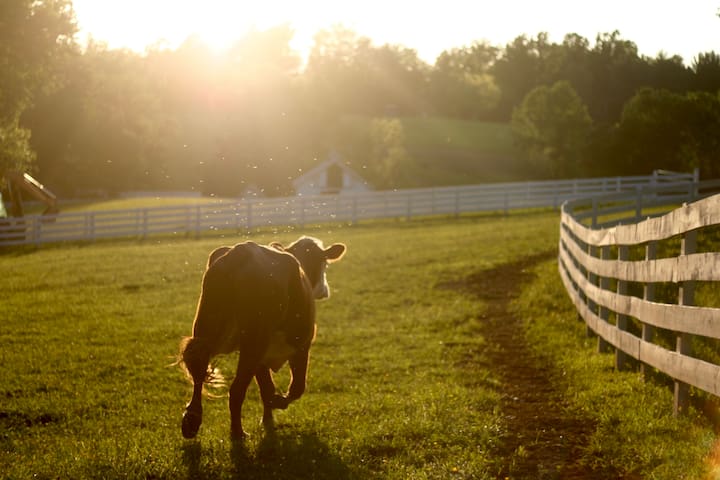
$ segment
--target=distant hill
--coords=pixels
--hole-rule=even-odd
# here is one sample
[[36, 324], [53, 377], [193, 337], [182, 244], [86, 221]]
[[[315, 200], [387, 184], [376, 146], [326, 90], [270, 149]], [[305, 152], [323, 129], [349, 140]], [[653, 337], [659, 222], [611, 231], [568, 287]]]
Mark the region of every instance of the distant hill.
[[[438, 117], [396, 117], [402, 124], [405, 141], [405, 147], [411, 159], [411, 165], [404, 172], [399, 187], [406, 188], [525, 180], [518, 161], [519, 154], [513, 143], [510, 124], [504, 123], [469, 121]], [[367, 137], [372, 119], [371, 117], [350, 116], [342, 119], [345, 131], [352, 130], [355, 138]], [[369, 153], [355, 147], [352, 164], [363, 163], [363, 157]]]

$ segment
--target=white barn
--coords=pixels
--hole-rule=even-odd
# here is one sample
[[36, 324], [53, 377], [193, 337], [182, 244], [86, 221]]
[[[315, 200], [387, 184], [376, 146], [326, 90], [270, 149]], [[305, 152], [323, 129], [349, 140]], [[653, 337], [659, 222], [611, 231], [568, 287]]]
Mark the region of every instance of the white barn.
[[329, 156], [329, 158], [293, 180], [293, 186], [297, 195], [338, 194], [355, 193], [366, 192], [372, 190], [368, 183], [358, 174], [340, 160], [340, 156], [336, 152], [332, 152]]

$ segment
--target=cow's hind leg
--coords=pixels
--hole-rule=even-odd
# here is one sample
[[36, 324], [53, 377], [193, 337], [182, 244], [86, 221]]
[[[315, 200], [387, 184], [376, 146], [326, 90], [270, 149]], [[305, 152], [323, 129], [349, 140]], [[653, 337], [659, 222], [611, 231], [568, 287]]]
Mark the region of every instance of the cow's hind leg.
[[276, 386], [272, 378], [271, 370], [268, 367], [261, 365], [256, 372], [255, 378], [259, 388], [263, 404], [263, 414], [262, 423], [266, 429], [272, 429], [274, 426], [274, 422], [272, 412], [272, 408], [278, 408], [273, 406], [275, 397], [281, 397], [276, 394]]
[[231, 437], [234, 439], [240, 439], [246, 437], [247, 435], [242, 426], [242, 416], [241, 412], [247, 389], [257, 370], [258, 362], [249, 362], [247, 358], [244, 358], [242, 352], [239, 357], [237, 370], [235, 378], [230, 387], [229, 396], [229, 404], [231, 419]]

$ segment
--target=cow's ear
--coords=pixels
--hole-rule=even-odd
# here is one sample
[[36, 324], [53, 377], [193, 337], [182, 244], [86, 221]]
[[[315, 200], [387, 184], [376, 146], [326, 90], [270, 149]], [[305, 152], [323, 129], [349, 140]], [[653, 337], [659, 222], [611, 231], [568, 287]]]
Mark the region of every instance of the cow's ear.
[[270, 245], [273, 248], [280, 251], [285, 251], [285, 249], [281, 243], [277, 242], [271, 242]]
[[346, 246], [340, 243], [336, 243], [324, 250], [325, 256], [328, 261], [332, 262], [340, 260], [346, 251]]
[[231, 248], [227, 246], [223, 246], [217, 248], [211, 252], [208, 258], [207, 269], [221, 257], [227, 253]]

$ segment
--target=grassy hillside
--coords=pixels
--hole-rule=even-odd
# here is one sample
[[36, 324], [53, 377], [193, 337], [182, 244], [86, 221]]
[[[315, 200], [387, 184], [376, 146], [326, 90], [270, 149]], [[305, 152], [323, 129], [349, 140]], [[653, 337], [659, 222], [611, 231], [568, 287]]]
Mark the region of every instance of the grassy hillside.
[[518, 153], [513, 146], [509, 124], [467, 121], [438, 118], [408, 118], [403, 120], [408, 150], [415, 162], [416, 167], [411, 176], [422, 186], [435, 186], [436, 181], [445, 184], [464, 184], [524, 180], [517, 164]]
[[[596, 355], [559, 282], [554, 258], [557, 241], [557, 212], [539, 212], [402, 222], [370, 223], [351, 228], [330, 225], [311, 232], [328, 242], [341, 241], [349, 245], [346, 257], [328, 270], [333, 297], [319, 305], [317, 340], [312, 350], [307, 395], [276, 416], [278, 427], [273, 436], [259, 426], [261, 408], [256, 386], [250, 387], [243, 414], [251, 437], [241, 444], [230, 443], [227, 398], [204, 400], [204, 422], [197, 440], [185, 442], [180, 433], [180, 417], [191, 390], [178, 368], [171, 366], [181, 336], [189, 334], [207, 253], [218, 245], [238, 242], [240, 237], [66, 246], [0, 255], [0, 305], [4, 322], [0, 331], [0, 478], [318, 478], [322, 479], [539, 478], [624, 478], [699, 479], [713, 466], [705, 463], [715, 437], [707, 421], [696, 414], [673, 418], [670, 392], [664, 387], [643, 383], [637, 373], [613, 373], [611, 356]], [[544, 382], [537, 403], [526, 403], [523, 392], [513, 393], [514, 371], [526, 371]], [[258, 242], [294, 240], [299, 233], [291, 230], [252, 237]], [[221, 358], [219, 367], [232, 378], [235, 356]], [[285, 368], [277, 377], [283, 389], [289, 377]]]
[[[435, 117], [399, 117], [405, 141], [404, 146], [410, 157], [410, 163], [403, 175], [400, 187], [423, 187], [527, 180], [518, 161], [519, 153], [514, 147], [509, 124], [504, 123], [482, 122]], [[370, 148], [361, 141], [368, 138], [372, 117], [344, 117], [341, 123], [345, 134], [340, 149], [344, 149], [357, 170], [362, 173]]]

